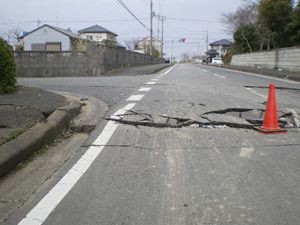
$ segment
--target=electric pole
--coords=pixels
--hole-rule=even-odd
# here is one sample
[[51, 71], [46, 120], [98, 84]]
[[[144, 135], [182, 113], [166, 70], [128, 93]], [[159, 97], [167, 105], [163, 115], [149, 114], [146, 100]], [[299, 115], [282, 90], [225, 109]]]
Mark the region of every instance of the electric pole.
[[206, 35], [207, 33], [206, 38], [206, 51], [208, 51], [208, 30], [206, 30]]
[[172, 40], [172, 44], [171, 53], [171, 63], [173, 63], [173, 52], [174, 44], [174, 40]]
[[161, 56], [163, 59], [164, 55], [164, 20], [167, 18], [165, 16], [161, 16], [161, 21], [162, 25], [161, 23], [162, 28], [161, 39]]
[[150, 0], [150, 56], [152, 56], [153, 52], [153, 48], [152, 44], [153, 38], [153, 0]]

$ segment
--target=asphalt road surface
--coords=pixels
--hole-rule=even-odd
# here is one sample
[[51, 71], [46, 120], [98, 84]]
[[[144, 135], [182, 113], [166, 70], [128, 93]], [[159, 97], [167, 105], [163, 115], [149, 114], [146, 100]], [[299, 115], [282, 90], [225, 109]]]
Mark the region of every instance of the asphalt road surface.
[[[246, 224], [269, 225], [300, 225], [300, 142], [299, 129], [291, 129], [287, 134], [265, 135], [249, 129], [233, 128], [225, 126], [212, 126], [200, 127], [196, 125], [177, 127], [178, 123], [188, 119], [199, 120], [204, 112], [233, 108], [263, 109], [268, 90], [264, 88], [254, 88], [258, 86], [268, 86], [270, 82], [274, 82], [276, 87], [290, 88], [276, 90], [278, 111], [291, 109], [300, 114], [300, 98], [299, 83], [192, 64], [179, 64], [170, 70], [151, 75], [84, 78], [68, 78], [18, 79], [19, 84], [59, 91], [66, 91], [83, 97], [92, 95], [108, 103], [111, 109], [106, 117], [129, 120], [130, 124], [103, 121], [105, 128], [99, 132], [99, 136], [91, 138], [89, 146], [85, 146], [83, 154], [74, 162], [75, 166], [59, 174], [56, 178], [58, 183], [53, 181], [53, 185], [34, 197], [18, 215], [12, 215], [6, 224], [56, 224], [149, 225], [221, 225]], [[217, 120], [236, 120], [238, 124], [241, 119], [228, 115], [219, 114]], [[156, 124], [167, 124], [171, 126], [163, 127]], [[134, 124], [153, 124], [147, 126]]]

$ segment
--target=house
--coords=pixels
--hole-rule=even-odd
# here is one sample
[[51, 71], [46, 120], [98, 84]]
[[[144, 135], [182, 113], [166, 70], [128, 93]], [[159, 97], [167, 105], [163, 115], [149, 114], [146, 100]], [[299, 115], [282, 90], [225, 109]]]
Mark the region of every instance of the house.
[[64, 29], [44, 24], [36, 29], [23, 35], [21, 38], [21, 42], [23, 43], [23, 49], [26, 51], [68, 51], [85, 50], [85, 41], [75, 34], [69, 30]]
[[223, 56], [226, 54], [232, 45], [232, 42], [226, 39], [223, 39], [216, 41], [209, 44], [211, 48], [211, 49], [204, 53], [208, 56], [208, 62], [211, 62], [213, 58], [217, 57], [218, 56], [222, 57]]
[[[137, 42], [137, 48], [134, 50], [138, 50], [141, 51], [145, 54], [150, 53], [150, 37], [146, 37], [141, 40]], [[158, 52], [158, 56], [161, 55], [161, 41], [157, 39], [153, 38], [152, 41], [152, 46], [154, 50]]]
[[110, 31], [105, 28], [98, 25], [94, 25], [80, 30], [78, 32], [80, 36], [81, 37], [85, 39], [86, 39], [97, 42], [102, 42], [100, 41], [107, 40], [116, 41], [116, 38], [118, 35]]

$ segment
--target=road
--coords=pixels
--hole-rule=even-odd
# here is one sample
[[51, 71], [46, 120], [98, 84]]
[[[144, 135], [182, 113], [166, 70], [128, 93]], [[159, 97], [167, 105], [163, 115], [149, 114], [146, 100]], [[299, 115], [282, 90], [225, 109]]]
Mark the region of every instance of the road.
[[[105, 127], [98, 137], [92, 137], [89, 144], [73, 168], [61, 174], [62, 180], [48, 188], [43, 194], [37, 194], [23, 211], [6, 222], [10, 224], [26, 224], [108, 224], [146, 225], [220, 224], [300, 225], [300, 146], [299, 130], [293, 129], [286, 134], [274, 135], [264, 135], [253, 130], [221, 126], [210, 126], [200, 127], [196, 125], [177, 127], [178, 123], [187, 119], [200, 120], [202, 114], [214, 110], [233, 108], [263, 109], [268, 90], [254, 86], [268, 86], [271, 81], [278, 87], [299, 88], [299, 83], [192, 64], [179, 64], [170, 70], [147, 76], [130, 76], [79, 78], [19, 79], [19, 84], [59, 91], [67, 91], [82, 97], [91, 95], [107, 102], [111, 109], [106, 117], [122, 118], [133, 123], [129, 124], [103, 121]], [[280, 89], [277, 93], [278, 110], [292, 109], [300, 115], [300, 90]], [[218, 119], [233, 119], [233, 115], [217, 114]], [[150, 122], [148, 126], [134, 126], [136, 122]], [[156, 124], [169, 124], [165, 128]]]

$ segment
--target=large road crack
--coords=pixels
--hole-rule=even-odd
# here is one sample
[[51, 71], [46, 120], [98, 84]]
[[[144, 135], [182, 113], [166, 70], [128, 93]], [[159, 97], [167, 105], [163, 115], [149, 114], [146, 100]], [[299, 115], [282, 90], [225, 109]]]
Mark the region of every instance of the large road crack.
[[[121, 124], [136, 126], [137, 127], [142, 126], [146, 127], [163, 128], [182, 128], [186, 127], [201, 128], [212, 128], [227, 127], [241, 129], [252, 129], [256, 126], [262, 125], [262, 118], [265, 110], [261, 109], [241, 108], [227, 108], [225, 109], [209, 111], [199, 115], [199, 119], [193, 119], [162, 114], [158, 115], [161, 120], [149, 113], [141, 112], [137, 112], [132, 110], [128, 111], [124, 114], [110, 117], [104, 119], [117, 122]], [[279, 117], [279, 124], [281, 127], [290, 126], [291, 128], [291, 117], [294, 115], [288, 111]], [[157, 118], [156, 122], [154, 118]]]

